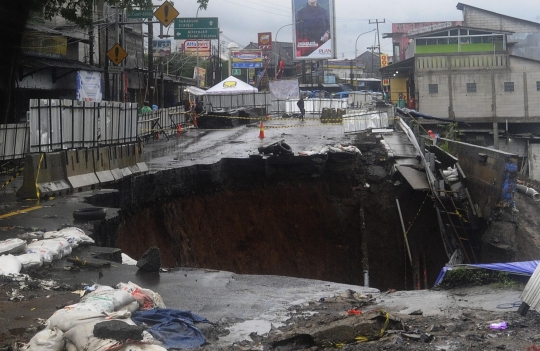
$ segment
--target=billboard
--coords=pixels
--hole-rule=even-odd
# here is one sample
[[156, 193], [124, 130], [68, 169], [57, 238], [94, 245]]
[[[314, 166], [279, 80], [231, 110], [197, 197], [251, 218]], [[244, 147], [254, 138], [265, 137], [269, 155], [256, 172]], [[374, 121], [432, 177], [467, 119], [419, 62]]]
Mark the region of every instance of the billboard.
[[30, 55], [54, 58], [62, 58], [66, 57], [67, 51], [67, 37], [40, 32], [27, 31], [23, 35], [21, 45], [21, 50], [25, 53]]
[[182, 48], [185, 55], [192, 56], [197, 56], [197, 52], [199, 56], [205, 58], [210, 56], [211, 49], [210, 48], [212, 43], [208, 40], [185, 40], [182, 44]]
[[152, 41], [153, 55], [155, 57], [169, 57], [171, 53], [171, 40], [169, 39], [153, 39]]
[[292, 0], [293, 18], [293, 33], [294, 59], [304, 59], [308, 60], [319, 59], [329, 59], [336, 58], [336, 48], [335, 31], [334, 0]]

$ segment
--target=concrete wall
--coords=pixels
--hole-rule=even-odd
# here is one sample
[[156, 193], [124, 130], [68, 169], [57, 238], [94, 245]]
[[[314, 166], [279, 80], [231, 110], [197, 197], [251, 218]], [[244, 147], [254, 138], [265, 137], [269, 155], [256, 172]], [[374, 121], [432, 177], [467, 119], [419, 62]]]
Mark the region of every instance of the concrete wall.
[[[476, 54], [466, 55], [453, 55], [421, 56], [417, 59], [416, 87], [419, 97], [419, 108], [420, 112], [430, 115], [471, 121], [484, 122], [492, 121], [494, 117], [512, 119], [512, 122], [527, 122], [540, 117], [540, 92], [537, 88], [537, 82], [540, 82], [540, 62], [500, 54], [490, 55]], [[514, 82], [514, 91], [510, 92], [505, 91], [505, 82]], [[476, 92], [467, 92], [467, 83], [476, 83]], [[439, 93], [429, 93], [429, 84], [437, 84]]]
[[[452, 156], [457, 157], [460, 165], [466, 177], [466, 184], [475, 205], [476, 210], [479, 211], [480, 217], [488, 219], [492, 216], [496, 208], [512, 208], [514, 203], [513, 195], [516, 186], [517, 178], [518, 157], [513, 154], [452, 140], [440, 138], [440, 143], [447, 143]], [[431, 147], [431, 152], [436, 152], [435, 147]]]

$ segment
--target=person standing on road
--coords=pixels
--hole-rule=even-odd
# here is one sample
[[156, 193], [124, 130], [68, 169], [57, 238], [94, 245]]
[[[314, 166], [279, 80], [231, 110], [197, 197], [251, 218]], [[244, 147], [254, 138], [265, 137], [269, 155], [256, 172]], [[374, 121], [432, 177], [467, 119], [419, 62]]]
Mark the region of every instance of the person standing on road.
[[301, 117], [300, 117], [303, 122], [304, 120], [305, 110], [304, 105], [304, 101], [303, 96], [300, 96], [300, 98], [297, 103], [298, 108], [299, 108], [301, 113]]

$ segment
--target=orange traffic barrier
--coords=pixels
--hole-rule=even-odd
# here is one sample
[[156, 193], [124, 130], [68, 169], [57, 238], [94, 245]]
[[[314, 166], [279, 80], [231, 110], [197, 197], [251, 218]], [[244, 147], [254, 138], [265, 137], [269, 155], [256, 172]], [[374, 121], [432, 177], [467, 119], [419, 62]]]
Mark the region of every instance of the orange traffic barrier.
[[260, 129], [259, 138], [265, 138], [264, 131], [264, 125], [262, 121], [260, 123]]
[[177, 135], [181, 135], [181, 134], [183, 131], [182, 126], [181, 124], [177, 124]]

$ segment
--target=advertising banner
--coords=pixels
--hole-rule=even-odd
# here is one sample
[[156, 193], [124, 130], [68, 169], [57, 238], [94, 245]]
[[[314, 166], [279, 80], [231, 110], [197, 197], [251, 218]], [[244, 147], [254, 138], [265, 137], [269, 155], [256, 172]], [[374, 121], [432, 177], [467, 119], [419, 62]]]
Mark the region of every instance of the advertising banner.
[[76, 75], [77, 83], [77, 89], [76, 94], [77, 100], [82, 101], [89, 101], [100, 102], [102, 101], [101, 80], [101, 73], [93, 71], [77, 71], [77, 77]]
[[[185, 55], [192, 56], [197, 56], [197, 52], [200, 57], [206, 58], [210, 56], [210, 52], [211, 42], [208, 40], [185, 40], [182, 46], [183, 51]], [[197, 49], [198, 46], [198, 51]]]
[[205, 69], [201, 67], [194, 67], [194, 72], [193, 79], [197, 80], [197, 75], [200, 88], [205, 86], [206, 76], [206, 69]]
[[169, 39], [153, 39], [152, 42], [153, 52], [153, 56], [156, 57], [169, 57], [171, 53], [171, 40]]
[[54, 58], [62, 58], [66, 57], [67, 49], [67, 38], [59, 35], [54, 35], [43, 32], [32, 32], [28, 31], [23, 34], [21, 45], [22, 52], [30, 55]]
[[260, 50], [267, 51], [271, 51], [272, 49], [272, 36], [271, 32], [264, 32], [262, 33], [258, 33], [258, 47]]
[[293, 18], [293, 33], [294, 59], [304, 59], [308, 60], [319, 59], [329, 59], [336, 58], [336, 50], [334, 10], [334, 0], [292, 0]]
[[263, 66], [262, 59], [263, 61], [263, 56], [261, 51], [233, 51], [232, 54], [232, 68], [262, 68]]
[[381, 54], [380, 57], [380, 67], [382, 68], [388, 66], [388, 55], [386, 54]]

